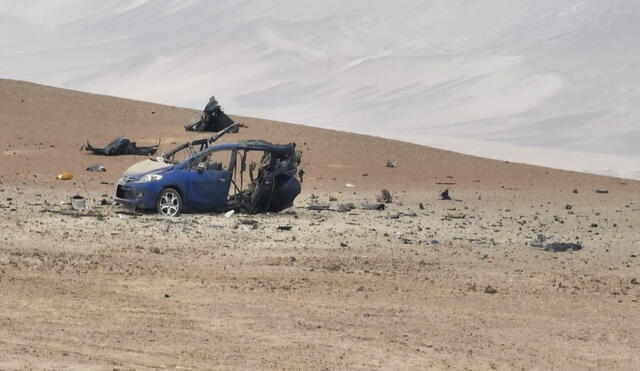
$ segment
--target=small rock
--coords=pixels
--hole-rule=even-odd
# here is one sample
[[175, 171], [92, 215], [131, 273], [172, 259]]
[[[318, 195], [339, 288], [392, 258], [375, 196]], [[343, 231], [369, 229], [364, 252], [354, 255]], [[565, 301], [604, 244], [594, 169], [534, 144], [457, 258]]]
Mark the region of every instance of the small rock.
[[348, 245], [348, 244], [344, 242], [342, 242], [341, 241], [340, 246], [344, 248], [349, 246]]
[[572, 205], [568, 204], [566, 204], [565, 207], [566, 210], [572, 210]]
[[574, 194], [577, 194], [578, 192], [577, 188], [576, 190], [575, 188], [573, 191]]
[[160, 254], [161, 252], [161, 250], [156, 246], [157, 247], [152, 247], [148, 250], [151, 250], [149, 251], [155, 254]]
[[492, 287], [492, 285], [491, 287], [490, 285], [485, 288], [484, 292], [488, 294], [495, 294], [497, 293], [497, 289]]
[[164, 296], [166, 298], [170, 298], [170, 295], [165, 293]]

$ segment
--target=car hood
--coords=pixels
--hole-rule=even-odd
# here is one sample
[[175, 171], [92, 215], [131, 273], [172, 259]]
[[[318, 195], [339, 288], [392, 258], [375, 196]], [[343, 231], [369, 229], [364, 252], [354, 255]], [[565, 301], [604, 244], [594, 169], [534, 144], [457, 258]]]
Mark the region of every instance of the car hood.
[[167, 170], [171, 169], [174, 165], [168, 164], [160, 159], [157, 160], [147, 159], [137, 163], [128, 168], [124, 173], [124, 177], [132, 179], [138, 178], [149, 173], [153, 173]]

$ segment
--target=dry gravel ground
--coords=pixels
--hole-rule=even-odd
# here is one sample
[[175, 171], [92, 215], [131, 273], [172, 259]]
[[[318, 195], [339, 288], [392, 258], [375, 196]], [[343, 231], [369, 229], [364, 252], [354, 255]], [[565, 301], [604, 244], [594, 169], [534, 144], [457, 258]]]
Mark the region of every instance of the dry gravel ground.
[[[340, 369], [517, 369], [640, 369], [640, 231], [640, 182], [486, 160], [382, 139], [246, 118], [249, 128], [224, 140], [246, 137], [265, 138], [277, 142], [296, 141], [305, 151], [305, 189], [290, 212], [268, 215], [186, 214], [174, 220], [152, 214], [128, 215], [116, 206], [99, 206], [101, 198], [114, 192], [113, 185], [125, 167], [141, 159], [137, 157], [100, 158], [77, 151], [87, 138], [99, 145], [122, 134], [147, 140], [163, 139], [163, 149], [192, 136], [181, 131], [181, 123], [195, 115], [193, 111], [62, 90], [0, 79], [0, 230], [0, 369], [8, 369]], [[554, 241], [577, 242], [584, 247], [580, 251], [550, 252], [530, 245], [539, 233]], [[374, 202], [381, 187], [389, 188], [395, 200], [382, 211], [361, 210], [362, 202]], [[88, 198], [90, 212], [74, 212], [64, 203], [77, 192]], [[98, 161], [106, 165], [107, 173], [88, 173], [82, 169]], [[72, 171], [77, 177], [66, 182], [53, 179], [59, 171]], [[353, 202], [358, 208], [348, 212], [336, 211], [340, 203]], [[454, 201], [439, 200], [438, 192], [449, 187]], [[328, 204], [331, 210], [315, 211], [306, 209], [307, 204]], [[386, 168], [388, 159], [398, 160], [398, 168]], [[594, 192], [606, 187], [608, 195]]]

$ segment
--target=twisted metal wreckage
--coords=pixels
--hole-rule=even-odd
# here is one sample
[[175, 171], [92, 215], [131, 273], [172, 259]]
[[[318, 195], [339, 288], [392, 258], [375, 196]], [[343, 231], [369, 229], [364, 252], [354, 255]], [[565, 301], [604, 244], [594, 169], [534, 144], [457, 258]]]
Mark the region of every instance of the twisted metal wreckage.
[[156, 153], [160, 143], [154, 146], [140, 147], [136, 145], [136, 142], [131, 142], [128, 138], [121, 136], [112, 141], [110, 144], [103, 148], [97, 148], [92, 146], [88, 141], [84, 149], [98, 155], [108, 156], [129, 155], [137, 155], [150, 156]]
[[201, 117], [198, 121], [185, 125], [185, 130], [190, 131], [196, 131], [201, 132], [206, 131], [217, 132], [233, 126], [230, 132], [237, 132], [242, 125], [234, 122], [231, 118], [224, 113], [215, 96], [212, 96], [203, 110]]
[[[159, 157], [143, 161], [127, 169], [117, 186], [116, 201], [141, 209], [155, 209], [161, 214], [167, 216], [178, 216], [183, 210], [202, 211], [222, 211], [235, 210], [250, 213], [277, 212], [292, 206], [295, 199], [301, 190], [301, 183], [296, 177], [302, 154], [296, 150], [295, 142], [285, 145], [275, 145], [262, 140], [249, 140], [213, 145], [220, 138], [226, 133], [237, 131], [238, 124], [233, 123], [211, 138], [194, 140], [179, 146]], [[249, 156], [253, 157], [257, 154], [260, 158], [259, 163], [253, 161], [247, 164]]]

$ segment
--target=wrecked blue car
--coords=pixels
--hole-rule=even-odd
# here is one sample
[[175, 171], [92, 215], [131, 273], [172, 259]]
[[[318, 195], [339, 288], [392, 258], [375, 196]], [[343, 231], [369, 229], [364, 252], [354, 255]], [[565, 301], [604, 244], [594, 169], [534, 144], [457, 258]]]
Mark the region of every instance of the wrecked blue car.
[[213, 211], [224, 212], [232, 209], [249, 213], [278, 212], [292, 206], [295, 199], [301, 191], [301, 183], [296, 177], [301, 154], [296, 149], [295, 143], [284, 145], [276, 145], [260, 140], [252, 140], [212, 145], [225, 131], [209, 139], [196, 140], [186, 143], [159, 157], [140, 162], [127, 169], [117, 184], [116, 201], [140, 209], [154, 209], [163, 216], [177, 216], [183, 211]]

